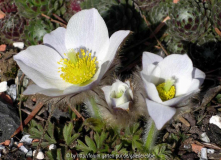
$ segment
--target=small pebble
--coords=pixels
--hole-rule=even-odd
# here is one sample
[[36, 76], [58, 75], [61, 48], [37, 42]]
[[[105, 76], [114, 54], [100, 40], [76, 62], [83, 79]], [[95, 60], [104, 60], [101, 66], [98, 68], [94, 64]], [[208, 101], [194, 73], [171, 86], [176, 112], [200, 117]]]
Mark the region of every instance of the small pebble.
[[209, 143], [210, 141], [210, 140], [206, 133], [205, 132], [200, 135], [200, 139], [204, 142]]
[[[6, 51], [7, 46], [4, 44], [2, 45], [0, 45], [0, 51], [2, 51], [2, 52]], [[1, 14], [0, 16], [1, 18]]]
[[7, 83], [8, 82], [4, 81], [0, 83], [0, 92], [4, 92], [7, 91]]
[[5, 140], [4, 144], [5, 146], [9, 146], [10, 142], [10, 140]]
[[200, 160], [207, 160], [207, 149], [206, 148], [202, 148], [201, 151], [201, 155]]
[[0, 146], [0, 150], [6, 149], [5, 148], [5, 146], [1, 145]]
[[213, 149], [207, 149], [207, 153], [212, 154], [216, 151]]
[[[42, 151], [39, 151], [36, 157], [38, 159], [44, 159], [44, 155]], [[33, 158], [36, 152], [36, 150], [34, 150], [33, 153]]]
[[15, 42], [14, 41], [13, 46], [17, 48], [22, 49], [24, 48], [24, 42]]
[[51, 144], [49, 147], [49, 150], [53, 150], [57, 148], [55, 144]]
[[22, 143], [24, 143], [31, 144], [33, 139], [28, 137], [30, 137], [30, 135], [24, 135], [20, 141]]
[[14, 139], [12, 137], [9, 145], [9, 148], [12, 148], [14, 144]]
[[213, 124], [217, 126], [221, 129], [221, 117], [217, 115], [216, 116], [212, 116], [209, 121], [210, 124]]
[[8, 153], [8, 151], [5, 147], [2, 151], [4, 155]]
[[27, 87], [29, 83], [29, 78], [26, 76], [24, 76], [23, 83], [23, 87], [27, 88]]
[[25, 153], [29, 152], [28, 151], [27, 148], [23, 147], [25, 146], [20, 146], [19, 150], [20, 150]]
[[32, 154], [32, 150], [29, 150], [26, 155], [26, 157], [32, 157], [33, 153]]
[[12, 84], [12, 86], [11, 84], [8, 90], [7, 89], [7, 94], [10, 95], [14, 102], [16, 99], [17, 95], [16, 88], [17, 88], [16, 84]]

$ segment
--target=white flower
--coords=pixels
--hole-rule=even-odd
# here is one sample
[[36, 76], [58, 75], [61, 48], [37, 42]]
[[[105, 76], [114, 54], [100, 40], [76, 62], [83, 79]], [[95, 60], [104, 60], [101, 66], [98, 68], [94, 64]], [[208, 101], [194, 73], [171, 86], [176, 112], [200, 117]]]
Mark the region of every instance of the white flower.
[[113, 83], [112, 86], [105, 86], [101, 88], [103, 90], [105, 97], [107, 103], [109, 107], [118, 108], [120, 108], [124, 110], [129, 110], [129, 105], [133, 98], [133, 94], [131, 89], [130, 87], [130, 83], [131, 82], [127, 81], [124, 83], [119, 80], [115, 80], [117, 81]]
[[151, 117], [154, 121], [156, 125], [157, 129], [161, 129], [167, 121], [168, 121], [172, 118], [176, 111], [176, 106], [177, 106], [189, 98], [195, 93], [199, 91], [199, 88], [203, 82], [205, 78], [205, 73], [194, 67], [190, 58], [186, 55], [180, 55], [176, 54], [170, 55], [163, 59], [163, 58], [155, 54], [144, 51], [142, 60], [143, 68], [141, 72], [141, 76], [145, 85], [145, 89], [148, 97], [146, 100], [147, 106], [148, 111]]
[[50, 33], [45, 35], [43, 39], [44, 45], [38, 45], [29, 47], [14, 57], [14, 59], [22, 70], [29, 78], [33, 80], [35, 84], [29, 86], [22, 94], [28, 95], [38, 93], [44, 94], [48, 96], [57, 96], [70, 94], [80, 92], [91, 88], [98, 83], [108, 69], [116, 53], [119, 46], [127, 35], [129, 34], [129, 31], [120, 31], [116, 32], [109, 38], [106, 24], [96, 9], [90, 9], [81, 11], [74, 15], [68, 22], [67, 29], [60, 27]]

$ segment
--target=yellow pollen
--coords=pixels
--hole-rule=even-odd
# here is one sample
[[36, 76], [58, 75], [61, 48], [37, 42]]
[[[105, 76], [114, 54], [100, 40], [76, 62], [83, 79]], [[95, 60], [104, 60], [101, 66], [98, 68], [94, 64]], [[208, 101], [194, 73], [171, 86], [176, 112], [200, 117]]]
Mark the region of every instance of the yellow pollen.
[[175, 91], [176, 93], [175, 86], [171, 86], [167, 92], [165, 89], [166, 83], [162, 83], [160, 84], [156, 87], [160, 97], [162, 101], [166, 101], [171, 99], [175, 97]]
[[87, 52], [87, 55], [83, 49], [82, 48], [79, 54], [79, 52], [77, 53], [73, 50], [72, 50], [67, 54], [66, 54], [68, 58], [61, 59], [58, 63], [59, 64], [62, 66], [58, 68], [60, 73], [61, 73], [60, 76], [64, 81], [77, 85], [79, 85], [91, 79], [95, 75], [97, 68], [97, 64], [96, 57], [92, 58], [90, 53]]

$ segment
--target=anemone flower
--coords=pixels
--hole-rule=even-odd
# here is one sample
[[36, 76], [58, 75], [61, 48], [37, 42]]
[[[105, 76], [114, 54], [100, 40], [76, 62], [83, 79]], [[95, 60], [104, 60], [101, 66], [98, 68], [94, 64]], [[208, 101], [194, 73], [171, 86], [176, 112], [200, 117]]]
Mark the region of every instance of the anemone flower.
[[69, 21], [66, 29], [61, 27], [44, 36], [43, 41], [44, 45], [30, 46], [25, 50], [14, 56], [14, 59], [22, 70], [35, 84], [29, 85], [27, 89], [22, 94], [27, 95], [38, 93], [50, 96], [57, 96], [73, 94], [90, 89], [99, 82], [109, 67], [114, 58], [118, 48], [122, 42], [128, 35], [130, 31], [120, 31], [116, 32], [109, 38], [106, 24], [96, 9], [90, 9], [88, 10], [83, 10], [75, 14]]
[[174, 54], [168, 56], [163, 59], [163, 58], [155, 54], [144, 51], [142, 59], [143, 70], [141, 72], [141, 76], [143, 80], [145, 88], [147, 95], [146, 103], [149, 114], [154, 121], [156, 126], [158, 130], [162, 128], [166, 122], [172, 118], [176, 112], [176, 108], [188, 99], [194, 94], [200, 90], [199, 88], [203, 82], [205, 78], [205, 73], [198, 69], [194, 67], [190, 58], [186, 54], [182, 55]]
[[133, 99], [133, 95], [132, 91], [130, 87], [130, 82], [128, 81], [124, 82], [126, 83], [119, 81], [121, 80], [117, 80], [110, 86], [105, 86], [101, 88], [103, 90], [105, 97], [107, 103], [109, 107], [118, 108], [120, 108], [124, 110], [129, 110], [129, 105], [130, 103]]

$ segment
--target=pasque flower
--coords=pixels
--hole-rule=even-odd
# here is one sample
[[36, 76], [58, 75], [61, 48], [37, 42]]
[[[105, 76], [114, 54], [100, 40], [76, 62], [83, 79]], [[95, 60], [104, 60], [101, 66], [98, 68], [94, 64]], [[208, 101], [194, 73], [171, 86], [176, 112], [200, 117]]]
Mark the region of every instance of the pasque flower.
[[105, 99], [109, 107], [118, 108], [120, 108], [124, 110], [129, 110], [129, 105], [130, 103], [133, 99], [133, 95], [132, 91], [130, 87], [130, 83], [131, 82], [127, 81], [125, 83], [119, 80], [117, 80], [110, 86], [105, 86], [101, 88], [103, 90], [105, 97]]
[[25, 50], [14, 56], [14, 59], [22, 70], [35, 84], [30, 85], [22, 94], [28, 95], [38, 93], [40, 93], [49, 96], [57, 96], [71, 94], [83, 91], [91, 88], [96, 85], [108, 69], [116, 53], [119, 46], [129, 33], [129, 31], [120, 31], [116, 32], [109, 38], [106, 24], [96, 9], [91, 9], [87, 10], [83, 10], [75, 14], [69, 21], [67, 25], [67, 29], [60, 27], [50, 33], [45, 35], [43, 39], [44, 45], [30, 46]]
[[176, 112], [176, 107], [186, 100], [190, 98], [193, 94], [199, 91], [199, 88], [203, 82], [205, 78], [205, 73], [194, 67], [193, 66], [192, 62], [189, 57], [185, 54], [181, 55], [176, 54], [170, 55], [163, 59], [163, 58], [155, 54], [144, 51], [142, 59], [143, 70], [141, 72], [141, 76], [143, 80], [145, 88], [147, 95], [146, 103], [149, 114], [154, 121], [157, 129], [161, 129], [167, 121], [168, 121], [173, 117]]

